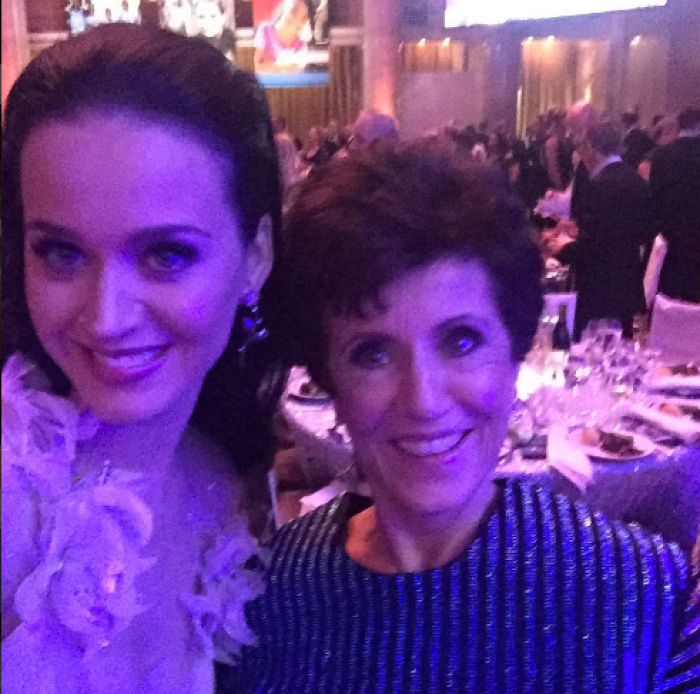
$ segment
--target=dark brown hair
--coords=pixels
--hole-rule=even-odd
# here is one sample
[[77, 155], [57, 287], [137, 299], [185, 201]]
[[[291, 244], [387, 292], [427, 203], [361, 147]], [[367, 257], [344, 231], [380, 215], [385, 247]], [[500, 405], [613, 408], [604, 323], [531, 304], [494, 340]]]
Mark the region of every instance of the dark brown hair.
[[498, 172], [462, 160], [458, 154], [429, 142], [385, 148], [331, 163], [324, 174], [303, 186], [286, 219], [281, 252], [274, 273], [278, 324], [291, 362], [308, 366], [313, 377], [332, 391], [332, 385], [326, 373], [327, 344], [324, 326], [330, 315], [362, 314], [369, 301], [381, 309], [382, 288], [411, 271], [448, 258], [477, 259], [488, 272], [499, 313], [509, 334], [512, 359], [521, 361], [531, 346], [542, 308], [541, 272], [542, 262], [536, 244], [531, 240], [524, 210]]
[[[48, 49], [31, 62], [18, 79], [8, 97], [2, 144], [2, 294], [4, 359], [20, 350], [45, 370], [56, 393], [65, 394], [71, 385], [43, 348], [32, 326], [24, 292], [24, 221], [20, 184], [20, 159], [24, 146], [36, 127], [55, 121], [78, 122], [83, 113], [104, 112], [130, 113], [156, 123], [185, 130], [228, 162], [230, 199], [240, 221], [240, 231], [244, 244], [253, 240], [262, 216], [270, 215], [275, 238], [280, 233], [281, 191], [276, 152], [264, 92], [253, 76], [234, 67], [221, 53], [200, 39], [190, 39], [164, 31], [126, 23], [101, 26]], [[271, 421], [283, 381], [273, 341], [248, 353], [245, 370], [240, 367], [237, 348], [242, 342], [239, 316], [225, 351], [206, 378], [191, 420], [229, 453], [240, 473], [269, 466], [274, 448]], [[264, 290], [260, 305], [265, 312], [267, 295]]]

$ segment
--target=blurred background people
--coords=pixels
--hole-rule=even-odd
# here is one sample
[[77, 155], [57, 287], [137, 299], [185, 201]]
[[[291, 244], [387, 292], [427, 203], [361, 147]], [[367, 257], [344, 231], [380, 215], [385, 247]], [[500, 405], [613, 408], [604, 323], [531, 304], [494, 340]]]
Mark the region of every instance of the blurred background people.
[[676, 140], [659, 148], [652, 157], [650, 179], [656, 228], [664, 237], [669, 245], [660, 278], [659, 291], [672, 298], [696, 303], [700, 302], [700, 109], [687, 108], [678, 117], [679, 134]]
[[195, 7], [195, 12], [197, 35], [201, 37], [224, 54], [229, 60], [234, 61], [236, 44], [234, 28], [228, 25], [228, 19], [223, 6], [220, 0], [197, 0]]

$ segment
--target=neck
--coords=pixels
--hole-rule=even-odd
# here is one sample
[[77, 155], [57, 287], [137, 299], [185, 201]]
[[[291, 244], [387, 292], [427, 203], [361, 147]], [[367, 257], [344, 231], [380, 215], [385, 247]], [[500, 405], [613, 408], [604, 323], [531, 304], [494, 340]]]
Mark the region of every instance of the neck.
[[459, 556], [477, 537], [484, 520], [495, 505], [499, 491], [488, 476], [482, 484], [472, 495], [466, 504], [454, 512], [429, 514], [397, 504], [386, 498], [378, 498], [375, 505], [366, 512], [366, 518], [358, 520], [356, 531], [363, 549], [356, 553], [358, 560], [369, 568], [386, 573], [412, 573], [430, 570], [444, 566]]
[[297, 38], [298, 30], [295, 23], [287, 19], [283, 18], [277, 23], [276, 27], [280, 40], [285, 44], [290, 44]]
[[76, 473], [80, 476], [101, 468], [108, 461], [116, 469], [145, 474], [151, 479], [164, 480], [171, 471], [176, 450], [188, 423], [191, 408], [182, 408], [176, 412], [159, 415], [149, 420], [123, 424], [117, 423], [101, 422], [95, 436], [81, 443], [78, 450]]

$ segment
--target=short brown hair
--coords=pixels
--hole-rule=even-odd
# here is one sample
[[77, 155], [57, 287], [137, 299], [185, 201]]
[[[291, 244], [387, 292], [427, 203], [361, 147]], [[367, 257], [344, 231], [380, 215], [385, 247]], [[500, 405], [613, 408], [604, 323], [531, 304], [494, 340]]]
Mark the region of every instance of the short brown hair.
[[272, 280], [278, 299], [277, 326], [293, 363], [307, 365], [313, 377], [325, 387], [332, 387], [326, 375], [327, 346], [326, 321], [331, 315], [362, 315], [369, 301], [381, 309], [381, 292], [387, 285], [410, 272], [447, 258], [477, 259], [488, 272], [499, 314], [509, 334], [512, 359], [521, 361], [530, 348], [542, 307], [541, 275], [542, 263], [536, 244], [531, 239], [524, 209], [494, 170], [462, 160], [456, 152], [417, 143], [394, 146], [333, 162], [324, 170], [324, 176], [305, 182], [285, 222], [282, 245]]

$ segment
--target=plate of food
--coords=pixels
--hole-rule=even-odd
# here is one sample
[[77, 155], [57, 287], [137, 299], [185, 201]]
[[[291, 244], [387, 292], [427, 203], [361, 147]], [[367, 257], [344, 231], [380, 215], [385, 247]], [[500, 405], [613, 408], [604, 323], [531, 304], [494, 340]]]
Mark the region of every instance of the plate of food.
[[330, 395], [325, 391], [308, 376], [302, 376], [292, 381], [289, 385], [288, 392], [290, 397], [301, 402], [323, 404], [330, 402]]
[[591, 458], [612, 461], [627, 461], [642, 458], [654, 452], [655, 444], [648, 438], [639, 434], [625, 431], [611, 431], [595, 427], [588, 427], [572, 431], [569, 435], [570, 442]]
[[700, 396], [700, 369], [696, 363], [690, 363], [660, 366], [654, 370], [649, 379], [648, 384], [652, 391], [663, 392], [680, 397], [696, 399]]
[[663, 401], [656, 404], [655, 408], [661, 413], [674, 417], [682, 419], [689, 419], [696, 423], [700, 423], [700, 405], [685, 402], [677, 400]]
[[680, 377], [695, 377], [700, 376], [700, 369], [697, 364], [690, 362], [692, 363], [659, 366], [655, 371], [655, 375], [657, 378]]

